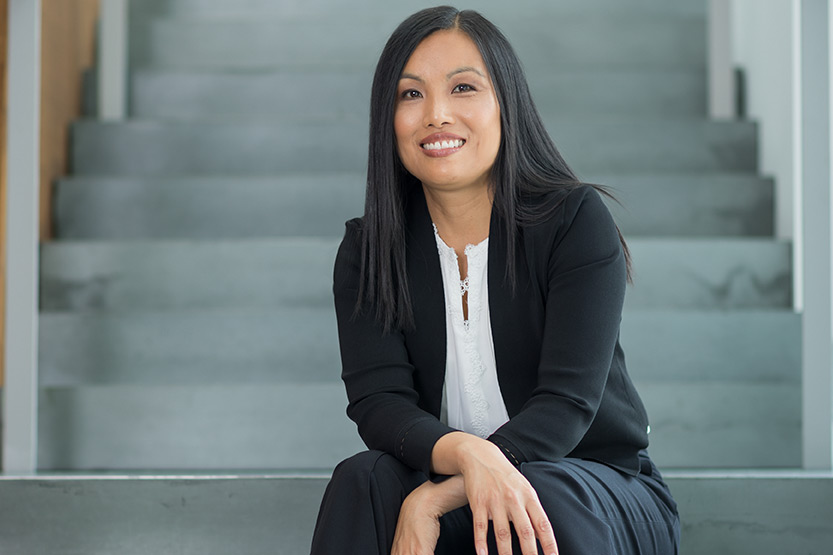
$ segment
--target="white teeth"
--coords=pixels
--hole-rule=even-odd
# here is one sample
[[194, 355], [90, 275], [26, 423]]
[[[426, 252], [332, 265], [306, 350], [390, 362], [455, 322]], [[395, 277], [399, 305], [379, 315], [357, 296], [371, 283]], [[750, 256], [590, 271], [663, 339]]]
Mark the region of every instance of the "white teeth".
[[458, 148], [463, 146], [464, 142], [463, 140], [445, 140], [432, 143], [427, 143], [422, 145], [423, 148], [427, 150], [436, 150], [443, 149]]

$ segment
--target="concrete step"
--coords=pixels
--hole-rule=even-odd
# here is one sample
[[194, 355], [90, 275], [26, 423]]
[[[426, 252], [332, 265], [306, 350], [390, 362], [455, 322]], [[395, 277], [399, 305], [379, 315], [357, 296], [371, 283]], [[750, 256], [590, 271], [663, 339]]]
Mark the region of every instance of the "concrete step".
[[[365, 175], [357, 172], [313, 173], [258, 177], [222, 176], [182, 177], [72, 177], [59, 180], [53, 200], [56, 236], [65, 239], [150, 239], [165, 238], [198, 239], [259, 238], [279, 236], [343, 236], [343, 222], [364, 213]], [[607, 202], [625, 237], [644, 236], [680, 237], [773, 236], [773, 181], [750, 174], [676, 174], [588, 175], [588, 181], [609, 185], [619, 202]]]
[[[130, 99], [131, 116], [144, 119], [182, 120], [286, 121], [299, 118], [314, 119], [350, 119], [367, 122], [372, 72], [346, 69], [324, 70], [299, 69], [267, 72], [211, 72], [140, 70], [133, 72]], [[701, 70], [618, 69], [558, 69], [530, 74], [530, 84], [539, 112], [549, 115], [621, 116], [626, 115], [689, 117], [706, 117], [706, 74]]]
[[[327, 238], [294, 238], [227, 241], [65, 241], [44, 243], [41, 248], [41, 311], [78, 310], [168, 310], [202, 308], [330, 307], [332, 303], [332, 268], [340, 237]], [[790, 243], [759, 239], [688, 240], [672, 239], [631, 239], [629, 243], [634, 265], [634, 286], [628, 289], [625, 305], [629, 308], [790, 308], [792, 299], [791, 252]]]
[[636, 386], [648, 412], [651, 432], [649, 438], [651, 456], [660, 467], [732, 468], [765, 467], [796, 467], [801, 465], [801, 391], [798, 383], [770, 383], [755, 381], [731, 381], [717, 379], [711, 382], [691, 383], [636, 380]]
[[588, 181], [610, 186], [619, 203], [609, 202], [609, 207], [625, 236], [723, 237], [730, 236], [772, 236], [774, 232], [774, 180], [753, 174], [699, 172], [672, 174], [658, 172], [648, 175], [611, 175], [596, 181], [592, 175], [586, 177]]
[[[25, 477], [0, 477], [0, 549], [5, 555], [118, 553], [122, 555], [145, 555], [149, 553], [176, 553], [180, 555], [221, 555], [243, 552], [249, 555], [295, 555], [308, 552], [318, 510], [329, 476], [307, 472], [294, 475], [273, 474], [159, 475], [145, 472], [119, 476], [50, 474]], [[727, 554], [742, 555], [825, 554], [833, 543], [833, 473], [790, 471], [722, 471], [689, 473], [665, 472], [664, 477], [677, 501], [682, 525], [681, 555]]]
[[[242, 379], [223, 385], [92, 385], [42, 388], [39, 409], [39, 468], [49, 470], [135, 469], [310, 468], [330, 469], [361, 446], [354, 424], [345, 417], [346, 397], [342, 384], [252, 383]], [[789, 467], [801, 464], [800, 384], [716, 381], [707, 383], [636, 382], [649, 414], [651, 425], [651, 452], [658, 465], [669, 467]]]
[[[264, 383], [338, 383], [341, 367], [334, 310], [330, 308], [287, 308], [267, 310], [214, 310], [96, 313], [40, 313], [40, 372], [42, 385], [121, 384], [170, 385]], [[783, 310], [704, 311], [684, 310], [631, 310], [623, 314], [621, 341], [632, 377], [642, 381], [708, 382], [718, 380], [798, 383], [800, 371], [800, 315]]]
[[290, 468], [332, 469], [337, 462], [363, 447], [355, 426], [345, 415], [347, 400], [342, 384], [275, 384], [253, 383], [232, 375], [234, 367], [229, 366], [229, 383], [221, 385], [121, 385], [42, 388], [39, 403], [39, 468], [71, 470], [151, 468], [155, 469]]
[[[144, 0], [130, 3], [130, 13], [133, 18], [170, 16], [209, 17], [221, 18], [277, 16], [284, 17], [301, 15], [336, 18], [344, 18], [354, 24], [361, 24], [356, 15], [359, 11], [365, 17], [385, 17], [396, 23], [416, 10], [435, 5], [428, 2], [410, 3], [406, 5], [389, 3], [382, 0], [354, 0], [350, 2], [335, 2], [328, 0], [238, 0], [231, 2], [224, 0]], [[611, 13], [616, 16], [625, 13], [636, 13], [647, 16], [656, 15], [686, 17], [696, 16], [705, 17], [707, 5], [701, 0], [694, 1], [688, 0], [629, 0], [625, 2], [613, 0], [565, 0], [555, 3], [544, 0], [520, 0], [511, 11], [506, 3], [499, 0], [479, 0], [476, 9], [493, 13], [498, 10], [505, 15], [537, 13], [562, 16], [572, 14]]]
[[750, 308], [792, 308], [792, 259], [790, 243], [758, 239], [725, 239], [717, 240], [637, 239], [629, 241], [629, 248], [633, 257], [634, 281], [626, 296], [626, 308], [718, 308], [727, 309]]
[[290, 382], [319, 383], [338, 383], [341, 367], [334, 310], [331, 305], [325, 308], [285, 308], [268, 310], [246, 309], [100, 313], [40, 313], [40, 372], [42, 385], [117, 384], [177, 385], [263, 383], [280, 384]]
[[[283, 125], [249, 124], [176, 123], [141, 121], [119, 124], [84, 120], [74, 124], [72, 130], [72, 167], [75, 175], [93, 175], [172, 176], [218, 174], [251, 176], [295, 171], [364, 170], [366, 166], [367, 128], [359, 123], [288, 123]], [[750, 122], [662, 119], [607, 118], [598, 120], [566, 118], [546, 122], [566, 159], [581, 173], [623, 172], [644, 173], [652, 171], [670, 172], [757, 171], [756, 125]]]
[[[403, 18], [419, 8], [410, 4], [394, 13], [387, 4], [381, 15], [346, 16], [353, 23], [344, 26], [345, 17], [342, 11], [332, 10], [326, 15], [291, 17], [263, 14], [225, 17], [185, 14], [162, 18], [140, 18], [132, 23], [130, 35], [130, 56], [132, 67], [257, 69], [293, 66], [337, 67], [347, 65], [370, 69], [374, 67], [388, 37]], [[519, 6], [513, 5], [497, 9], [480, 11], [501, 28], [530, 72], [544, 71], [556, 65], [617, 67], [622, 65], [703, 68], [706, 60], [706, 21], [704, 15], [650, 14], [627, 11], [617, 14], [595, 10], [571, 13], [560, 13], [550, 10], [517, 12]]]
[[798, 383], [800, 375], [801, 315], [788, 310], [743, 310], [721, 311], [695, 310], [625, 310], [623, 314], [620, 341], [625, 351], [629, 373], [636, 381], [671, 382], [745, 381]]

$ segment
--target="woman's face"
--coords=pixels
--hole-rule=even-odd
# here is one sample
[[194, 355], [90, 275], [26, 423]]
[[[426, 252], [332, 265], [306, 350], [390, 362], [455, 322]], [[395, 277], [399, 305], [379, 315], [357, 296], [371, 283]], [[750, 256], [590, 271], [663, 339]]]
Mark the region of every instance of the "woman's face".
[[488, 188], [489, 176], [500, 146], [501, 128], [499, 104], [490, 78], [477, 46], [465, 33], [455, 30], [445, 30], [433, 33], [419, 44], [407, 62], [399, 81], [394, 123], [399, 155], [406, 169], [422, 182], [425, 187], [451, 191], [469, 187]]

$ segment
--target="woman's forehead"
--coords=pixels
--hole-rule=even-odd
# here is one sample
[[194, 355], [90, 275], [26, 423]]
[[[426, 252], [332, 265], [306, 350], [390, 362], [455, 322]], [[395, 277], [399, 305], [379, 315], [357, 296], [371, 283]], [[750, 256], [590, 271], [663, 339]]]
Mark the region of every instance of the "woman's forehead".
[[449, 79], [460, 73], [470, 71], [487, 78], [488, 73], [478, 47], [466, 33], [455, 29], [438, 31], [431, 34], [420, 42], [411, 55], [403, 68], [402, 77], [416, 78], [420, 80], [429, 75], [433, 77], [439, 76]]

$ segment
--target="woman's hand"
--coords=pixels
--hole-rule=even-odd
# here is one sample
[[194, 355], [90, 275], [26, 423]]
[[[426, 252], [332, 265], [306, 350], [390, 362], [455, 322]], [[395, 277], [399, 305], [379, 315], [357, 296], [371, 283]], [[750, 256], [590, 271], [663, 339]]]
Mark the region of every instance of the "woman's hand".
[[396, 528], [391, 555], [433, 555], [439, 537], [440, 529], [439, 517], [415, 508], [412, 504], [408, 504], [406, 499], [402, 506]]
[[535, 491], [526, 479], [505, 457], [493, 443], [469, 434], [455, 432], [442, 437], [437, 443], [432, 454], [432, 461], [437, 472], [461, 473], [464, 480], [466, 496], [473, 515], [475, 546], [478, 555], [488, 555], [487, 536], [490, 519], [493, 523], [499, 555], [512, 555], [510, 521], [513, 525], [519, 540], [523, 555], [537, 555], [536, 537], [546, 555], [557, 555], [558, 551], [552, 527]]
[[454, 476], [438, 483], [426, 482], [412, 491], [406, 498], [401, 507], [392, 548], [392, 555], [433, 555], [440, 532], [439, 517], [466, 504], [464, 482], [462, 476]]

